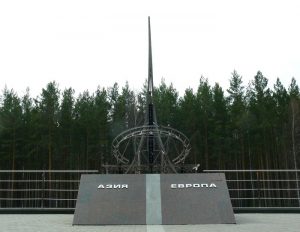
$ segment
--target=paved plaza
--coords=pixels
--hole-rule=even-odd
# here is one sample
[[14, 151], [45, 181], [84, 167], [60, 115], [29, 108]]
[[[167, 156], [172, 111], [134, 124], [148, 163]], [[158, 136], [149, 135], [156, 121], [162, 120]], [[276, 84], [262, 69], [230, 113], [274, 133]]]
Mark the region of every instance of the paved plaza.
[[205, 225], [175, 225], [153, 226], [142, 226], [138, 225], [126, 226], [72, 226], [73, 214], [0, 214], [0, 232], [11, 232], [15, 231], [20, 232], [55, 232], [53, 231], [62, 232], [115, 232], [119, 231], [124, 232], [202, 232], [226, 232], [228, 231], [237, 232], [300, 232], [300, 214], [235, 214], [237, 224]]

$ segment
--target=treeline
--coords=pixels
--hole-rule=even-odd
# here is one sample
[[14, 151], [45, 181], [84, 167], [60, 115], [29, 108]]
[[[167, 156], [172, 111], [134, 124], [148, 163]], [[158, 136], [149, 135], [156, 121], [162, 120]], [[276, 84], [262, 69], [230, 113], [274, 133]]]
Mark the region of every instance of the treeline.
[[[295, 169], [300, 158], [300, 96], [299, 87], [293, 77], [287, 90], [278, 79], [272, 89], [267, 86], [268, 80], [259, 70], [249, 85], [244, 84], [240, 75], [234, 70], [230, 79], [230, 87], [225, 91], [217, 83], [211, 86], [206, 78], [201, 77], [197, 90], [187, 89], [181, 98], [172, 84], [167, 86], [163, 80], [155, 90], [154, 99], [159, 124], [173, 127], [185, 133], [190, 140], [192, 149], [186, 163], [191, 164], [199, 163], [206, 169]], [[131, 90], [127, 83], [122, 89], [117, 84], [107, 89], [99, 88], [93, 93], [86, 91], [76, 97], [72, 88], [61, 91], [56, 82], [51, 82], [45, 87], [37, 98], [31, 98], [29, 91], [20, 98], [15, 91], [5, 88], [0, 96], [0, 169], [98, 169], [103, 163], [114, 164], [115, 160], [111, 156], [111, 143], [114, 137], [125, 129], [143, 124], [146, 88], [137, 93]]]

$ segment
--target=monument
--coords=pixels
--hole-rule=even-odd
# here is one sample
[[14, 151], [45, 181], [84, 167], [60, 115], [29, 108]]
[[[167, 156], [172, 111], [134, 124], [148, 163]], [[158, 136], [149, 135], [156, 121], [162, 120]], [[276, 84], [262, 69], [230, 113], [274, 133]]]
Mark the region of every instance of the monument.
[[143, 173], [177, 173], [176, 166], [183, 164], [185, 159], [188, 155], [191, 148], [189, 140], [184, 134], [179, 131], [168, 126], [160, 126], [157, 121], [156, 113], [153, 98], [154, 89], [153, 80], [152, 50], [151, 39], [151, 35], [150, 18], [148, 18], [149, 51], [148, 52], [148, 80], [147, 85], [146, 108], [144, 119], [144, 125], [127, 130], [118, 135], [113, 141], [112, 146], [112, 151], [113, 155], [116, 159], [118, 164], [125, 167], [125, 173], [134, 173], [138, 174]]
[[150, 18], [148, 17], [149, 45], [147, 103], [144, 125], [124, 131], [113, 140], [112, 147], [112, 154], [116, 159], [118, 164], [124, 168], [124, 174], [96, 174], [82, 175], [74, 214], [73, 225], [113, 225], [138, 224], [142, 225], [181, 224], [200, 224], [235, 223], [234, 215], [224, 174], [220, 173], [206, 173], [178, 174], [178, 167], [183, 164], [191, 148], [188, 138], [182, 133], [175, 129], [158, 125], [153, 99], [153, 74]]

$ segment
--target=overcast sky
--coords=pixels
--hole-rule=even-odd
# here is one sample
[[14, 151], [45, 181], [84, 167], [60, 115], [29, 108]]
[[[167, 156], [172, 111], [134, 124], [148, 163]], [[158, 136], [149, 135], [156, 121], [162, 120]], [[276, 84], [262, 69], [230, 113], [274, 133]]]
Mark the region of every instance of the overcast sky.
[[73, 87], [77, 94], [85, 90], [95, 91], [98, 85], [102, 87], [112, 86], [115, 81], [122, 87], [128, 79], [130, 86], [137, 91], [141, 89], [147, 75], [148, 52], [147, 23], [147, 15], [151, 17], [154, 77], [154, 85], [158, 85], [162, 77], [182, 94], [186, 88], [190, 87], [196, 90], [201, 76], [207, 77], [212, 85], [217, 82], [224, 88], [228, 88], [230, 75], [235, 68], [242, 76], [246, 86], [259, 69], [268, 79], [271, 88], [278, 76], [287, 88], [293, 76], [300, 83], [300, 1], [273, 1], [253, 0], [249, 1], [233, 0], [179, 1], [171, 0], [131, 1], [127, 0], [93, 1], [57, 0], [59, 1], [3, 0], [0, 4], [0, 89], [3, 90], [5, 85], [17, 91], [20, 96], [24, 94], [26, 87], [30, 88], [31, 94], [34, 98], [48, 82], [55, 80], [62, 90], [66, 87]]

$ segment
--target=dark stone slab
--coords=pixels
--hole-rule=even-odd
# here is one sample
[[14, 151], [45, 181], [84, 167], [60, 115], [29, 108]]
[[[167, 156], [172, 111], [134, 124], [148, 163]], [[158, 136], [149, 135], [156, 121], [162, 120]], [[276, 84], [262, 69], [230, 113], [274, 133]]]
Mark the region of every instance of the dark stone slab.
[[[218, 173], [204, 173], [202, 174], [171, 174], [161, 175], [161, 191], [162, 213], [162, 224], [208, 224], [231, 223], [235, 223], [235, 220], [232, 207], [224, 174]], [[171, 188], [172, 185], [178, 188]], [[183, 183], [184, 188], [181, 188]]]
[[[235, 223], [235, 221], [224, 174], [167, 174], [115, 175], [96, 175], [92, 174], [86, 175], [82, 175], [79, 190], [73, 222], [74, 225], [97, 225], [140, 224], [204, 224], [227, 223]], [[128, 188], [117, 187], [128, 184]], [[112, 189], [109, 184], [117, 186]]]
[[[76, 206], [73, 222], [74, 225], [110, 225], [133, 224], [146, 224], [146, 219], [145, 215], [146, 207], [146, 192], [145, 194], [146, 186], [145, 175], [102, 175], [89, 174], [81, 176], [80, 186]], [[101, 184], [105, 186], [108, 184], [128, 184], [128, 188], [111, 188], [97, 188]]]

